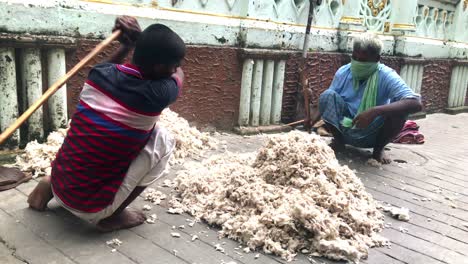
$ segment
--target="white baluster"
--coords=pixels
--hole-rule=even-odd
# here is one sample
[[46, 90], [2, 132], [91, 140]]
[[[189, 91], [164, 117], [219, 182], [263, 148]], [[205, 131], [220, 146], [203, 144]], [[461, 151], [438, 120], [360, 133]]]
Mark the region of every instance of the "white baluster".
[[274, 124], [279, 124], [281, 120], [281, 114], [283, 94], [284, 84], [285, 71], [286, 65], [286, 61], [284, 60], [280, 60], [282, 61], [277, 62], [275, 68], [273, 87], [272, 109], [271, 116], [271, 123]]
[[262, 86], [261, 100], [260, 119], [260, 125], [268, 125], [270, 122], [271, 109], [272, 95], [272, 91], [274, 72], [274, 66], [275, 62], [272, 60], [266, 60], [264, 67], [264, 70]]
[[245, 59], [244, 61], [242, 74], [241, 91], [240, 96], [239, 117], [238, 121], [240, 126], [245, 126], [249, 124], [250, 105], [251, 99], [252, 79], [254, 64], [254, 60], [250, 59]]
[[[23, 97], [26, 104], [22, 104], [27, 107], [23, 108], [23, 112], [25, 110], [39, 99], [42, 94], [42, 77], [41, 54], [39, 49], [31, 48], [26, 48], [21, 53], [21, 58], [22, 88], [23, 94], [27, 97]], [[28, 135], [27, 140], [29, 141], [37, 139], [41, 140], [44, 136], [43, 123], [43, 110], [40, 106], [29, 118], [27, 124]]]
[[[62, 128], [66, 127], [67, 123], [67, 98], [66, 85], [63, 85], [48, 101], [49, 110], [51, 125], [50, 127], [52, 131]], [[66, 74], [66, 65], [65, 50], [57, 48], [58, 49], [51, 49], [47, 51], [48, 77], [48, 82], [49, 86], [56, 82], [59, 79]]]
[[251, 113], [250, 124], [253, 126], [258, 126], [259, 124], [259, 118], [261, 102], [261, 96], [263, 73], [263, 64], [264, 64], [263, 60], [259, 59], [258, 58], [255, 62], [253, 74], [253, 81], [251, 99], [251, 110], [250, 108]]
[[[18, 117], [18, 109], [17, 86], [16, 71], [15, 56], [15, 52], [14, 48], [0, 48], [0, 131], [3, 131], [9, 127]], [[2, 144], [2, 147], [12, 148], [18, 146], [19, 142], [19, 132], [17, 129], [6, 142]]]

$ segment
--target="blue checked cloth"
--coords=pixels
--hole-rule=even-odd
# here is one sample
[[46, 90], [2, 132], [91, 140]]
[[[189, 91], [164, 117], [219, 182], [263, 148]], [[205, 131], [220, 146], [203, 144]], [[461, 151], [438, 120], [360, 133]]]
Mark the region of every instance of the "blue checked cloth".
[[370, 148], [374, 147], [376, 142], [378, 133], [384, 122], [384, 118], [379, 116], [366, 128], [362, 129], [354, 128], [347, 128], [342, 126], [341, 122], [345, 116], [352, 119], [355, 117], [350, 112], [346, 103], [340, 95], [334, 91], [330, 90], [326, 90], [319, 98], [319, 110], [324, 121], [332, 125], [340, 131], [343, 135], [344, 143], [350, 145], [361, 148]]

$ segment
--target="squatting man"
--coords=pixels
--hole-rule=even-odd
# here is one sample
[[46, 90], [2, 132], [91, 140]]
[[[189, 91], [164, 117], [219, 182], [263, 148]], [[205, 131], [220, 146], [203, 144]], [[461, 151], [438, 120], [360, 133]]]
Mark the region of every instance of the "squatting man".
[[346, 144], [361, 148], [373, 148], [373, 158], [382, 163], [387, 164], [391, 162], [385, 153], [384, 148], [389, 143], [398, 135], [410, 114], [421, 111], [422, 107], [419, 95], [415, 94], [395, 71], [380, 62], [383, 43], [375, 34], [366, 33], [360, 35], [354, 40], [352, 58], [350, 63], [339, 68], [329, 88], [320, 95], [318, 110], [312, 115], [311, 120], [312, 125], [322, 118], [326, 125], [327, 130], [331, 132], [333, 136], [331, 147], [336, 151], [342, 151]]

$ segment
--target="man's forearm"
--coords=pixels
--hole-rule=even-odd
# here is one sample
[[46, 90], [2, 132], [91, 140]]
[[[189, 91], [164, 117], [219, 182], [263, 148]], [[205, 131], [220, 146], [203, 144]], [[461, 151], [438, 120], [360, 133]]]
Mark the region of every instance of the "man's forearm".
[[375, 109], [380, 116], [401, 116], [418, 112], [422, 110], [422, 106], [419, 100], [415, 99], [405, 99], [389, 104], [375, 107]]
[[119, 64], [122, 63], [132, 49], [130, 46], [121, 44], [121, 45], [118, 50], [114, 52], [108, 60], [109, 63]]

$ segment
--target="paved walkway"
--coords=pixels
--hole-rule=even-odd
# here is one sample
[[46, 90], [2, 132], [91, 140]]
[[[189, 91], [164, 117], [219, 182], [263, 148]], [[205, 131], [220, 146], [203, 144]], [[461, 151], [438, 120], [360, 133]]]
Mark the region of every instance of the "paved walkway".
[[[369, 259], [364, 263], [461, 263], [468, 263], [468, 135], [468, 114], [454, 116], [436, 114], [418, 122], [428, 142], [423, 146], [390, 145], [391, 158], [400, 161], [381, 168], [370, 167], [364, 164], [370, 153], [354, 150], [339, 156], [342, 162], [357, 170], [368, 190], [378, 200], [397, 206], [403, 206], [410, 209], [411, 222], [400, 222], [388, 217], [385, 222], [393, 224], [384, 230], [383, 235], [392, 240], [391, 248], [371, 249]], [[247, 254], [236, 248], [238, 244], [227, 239], [218, 240], [216, 230], [203, 224], [187, 227], [189, 215], [170, 215], [166, 213], [167, 204], [153, 207], [151, 213], [156, 213], [159, 219], [154, 225], [146, 224], [132, 229], [106, 234], [100, 234], [53, 203], [45, 214], [27, 209], [26, 196], [36, 184], [33, 180], [12, 190], [0, 193], [0, 263], [14, 264], [26, 262], [31, 264], [54, 263], [60, 264], [77, 263], [89, 264], [124, 263], [214, 263], [285, 263], [279, 259], [265, 254], [255, 259], [256, 252]], [[245, 138], [232, 135], [223, 135], [221, 140], [227, 140], [229, 151], [253, 151], [262, 143], [262, 136]], [[123, 243], [114, 253], [105, 242], [113, 238], [119, 238]], [[170, 234], [179, 225], [185, 225], [186, 229], [178, 230], [181, 238], [172, 238]], [[305, 256], [299, 255], [294, 263], [311, 263]], [[214, 244], [220, 243], [225, 249], [225, 254], [214, 250]], [[154, 187], [169, 194], [171, 189], [159, 187], [157, 183]], [[192, 234], [196, 234], [201, 238], [193, 243], [190, 239]], [[134, 206], [140, 207], [145, 203], [139, 198]], [[315, 259], [316, 263], [334, 263], [327, 260]], [[399, 227], [408, 229], [408, 233], [401, 232]], [[173, 172], [169, 177], [175, 177]]]

